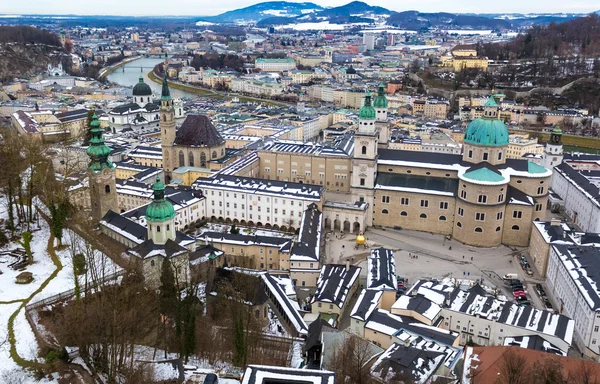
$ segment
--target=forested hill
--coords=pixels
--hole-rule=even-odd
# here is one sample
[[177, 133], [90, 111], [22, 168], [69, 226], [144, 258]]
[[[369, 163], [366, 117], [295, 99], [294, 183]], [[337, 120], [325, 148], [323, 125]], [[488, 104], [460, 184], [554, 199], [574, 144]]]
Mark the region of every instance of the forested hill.
[[25, 26], [0, 26], [0, 82], [9, 82], [19, 78], [24, 79], [28, 79], [46, 69], [48, 64], [56, 65], [61, 62], [69, 68], [70, 60], [66, 60], [68, 55], [64, 50], [57, 35], [46, 30]]
[[42, 44], [60, 47], [61, 43], [59, 38], [56, 34], [49, 31], [28, 26], [0, 26], [0, 43], [25, 43]]
[[553, 22], [548, 25], [533, 27], [510, 42], [480, 44], [477, 50], [480, 54], [494, 60], [557, 58], [566, 58], [575, 56], [589, 58], [600, 58], [600, 15], [592, 14], [586, 17], [578, 18], [558, 24]]

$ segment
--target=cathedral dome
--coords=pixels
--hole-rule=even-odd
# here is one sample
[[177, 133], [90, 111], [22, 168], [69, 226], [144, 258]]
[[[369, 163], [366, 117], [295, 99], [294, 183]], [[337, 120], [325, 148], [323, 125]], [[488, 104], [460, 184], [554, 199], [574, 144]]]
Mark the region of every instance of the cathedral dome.
[[359, 118], [359, 119], [364, 120], [375, 120], [376, 118], [376, 112], [374, 108], [371, 104], [371, 96], [370, 92], [367, 92], [365, 96], [365, 101], [364, 106], [360, 109]]
[[134, 87], [133, 90], [133, 95], [136, 96], [150, 96], [152, 95], [152, 91], [149, 85], [145, 83], [142, 76], [140, 74], [139, 81]]
[[173, 219], [176, 214], [173, 206], [170, 202], [165, 199], [164, 195], [164, 191], [165, 187], [161, 180], [157, 177], [155, 184], [153, 185], [154, 197], [153, 201], [147, 206], [145, 217], [148, 222], [162, 222]]
[[509, 131], [503, 121], [498, 119], [498, 106], [493, 95], [491, 96], [484, 106], [484, 116], [473, 120], [467, 127], [463, 142], [466, 144], [470, 144], [484, 146], [505, 146], [509, 144]]
[[463, 142], [469, 144], [484, 146], [504, 146], [509, 144], [509, 133], [505, 124], [501, 120], [495, 119], [479, 118], [474, 120], [468, 125]]

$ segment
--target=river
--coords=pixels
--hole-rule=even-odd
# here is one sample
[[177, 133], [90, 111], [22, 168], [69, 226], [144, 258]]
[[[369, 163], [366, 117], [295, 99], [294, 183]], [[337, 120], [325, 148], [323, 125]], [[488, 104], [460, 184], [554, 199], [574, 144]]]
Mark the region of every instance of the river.
[[[149, 85], [156, 96], [160, 96], [161, 89], [161, 85], [155, 83], [148, 78], [148, 72], [150, 72], [155, 65], [164, 61], [164, 59], [158, 58], [148, 58], [144, 57], [128, 63], [118, 68], [107, 76], [107, 80], [124, 87], [132, 87], [139, 82], [139, 77], [142, 73], [145, 82]], [[195, 98], [198, 96], [193, 94], [171, 88], [171, 95], [177, 98], [187, 97], [190, 98]], [[140, 68], [143, 67], [143, 73]]]

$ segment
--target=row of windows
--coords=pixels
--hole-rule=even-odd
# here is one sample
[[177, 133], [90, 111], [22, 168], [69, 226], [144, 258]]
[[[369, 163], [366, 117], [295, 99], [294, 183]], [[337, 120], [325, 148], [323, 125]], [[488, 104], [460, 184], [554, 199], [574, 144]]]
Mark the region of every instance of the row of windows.
[[[480, 227], [476, 227], [473, 232], [482, 233], [483, 231], [484, 230]], [[510, 228], [513, 230], [520, 230], [520, 228], [518, 225], [514, 225]], [[457, 227], [462, 228], [462, 224], [461, 222], [457, 222], [456, 225]], [[499, 226], [494, 230], [497, 232], [501, 231], [501, 227]]]
[[[439, 216], [438, 220], [442, 221], [446, 221], [447, 220], [446, 216], [442, 216]], [[419, 215], [419, 218], [427, 219], [427, 214], [423, 213]], [[405, 211], [403, 211], [400, 214], [400, 216], [408, 217], [408, 213]], [[381, 212], [381, 213], [386, 215], [390, 213], [389, 212], [387, 209], [383, 209]]]
[[[489, 159], [489, 154], [488, 152], [484, 152], [482, 157], [483, 161], [488, 161]], [[473, 150], [469, 150], [468, 153], [468, 158], [473, 158]], [[497, 158], [499, 161], [502, 160], [502, 152], [499, 152]]]

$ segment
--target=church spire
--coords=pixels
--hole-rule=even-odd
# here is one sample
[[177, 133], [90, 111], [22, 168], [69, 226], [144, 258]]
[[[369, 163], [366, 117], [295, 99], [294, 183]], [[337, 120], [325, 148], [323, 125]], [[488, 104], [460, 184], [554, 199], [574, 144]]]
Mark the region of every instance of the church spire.
[[108, 160], [111, 150], [111, 149], [106, 146], [104, 141], [102, 128], [96, 114], [94, 112], [90, 126], [90, 135], [91, 133], [90, 145], [86, 152], [90, 158], [89, 169], [94, 172], [100, 172], [104, 169], [109, 168], [114, 168], [112, 162]]
[[168, 85], [167, 79], [168, 65], [168, 57], [166, 53], [165, 56], [165, 60], [163, 66], [163, 79], [162, 83], [161, 100], [172, 100], [172, 99]]

